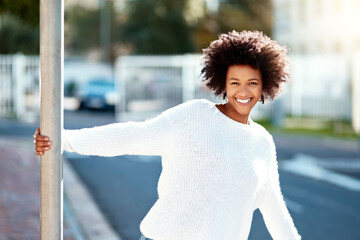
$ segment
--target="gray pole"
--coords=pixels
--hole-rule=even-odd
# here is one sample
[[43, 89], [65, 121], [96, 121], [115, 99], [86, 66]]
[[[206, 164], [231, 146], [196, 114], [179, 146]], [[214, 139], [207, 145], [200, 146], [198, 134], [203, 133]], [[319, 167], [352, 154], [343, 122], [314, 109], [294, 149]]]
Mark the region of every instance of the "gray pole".
[[63, 93], [63, 0], [40, 0], [40, 63], [41, 75], [40, 79], [41, 93], [41, 107], [40, 122], [41, 134], [49, 136], [53, 144], [50, 151], [46, 152], [41, 158], [40, 166], [41, 170], [41, 240], [62, 240], [63, 236], [63, 211], [62, 206], [63, 202], [62, 169], [62, 149], [61, 132], [63, 124], [63, 113], [62, 109]]
[[111, 9], [109, 3], [105, 0], [101, 0], [99, 1], [100, 15], [100, 35], [99, 44], [103, 54], [102, 59], [108, 62], [112, 59], [110, 59], [111, 49]]

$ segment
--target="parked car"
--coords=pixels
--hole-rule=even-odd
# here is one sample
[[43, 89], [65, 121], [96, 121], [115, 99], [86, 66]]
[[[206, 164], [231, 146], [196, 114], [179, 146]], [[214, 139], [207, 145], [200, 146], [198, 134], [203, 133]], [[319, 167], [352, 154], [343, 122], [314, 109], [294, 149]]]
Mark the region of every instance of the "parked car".
[[80, 86], [80, 88], [77, 94], [77, 97], [80, 103], [80, 108], [103, 109], [114, 109], [117, 101], [117, 93], [115, 89], [115, 83], [113, 79], [98, 78], [100, 79], [94, 79]]

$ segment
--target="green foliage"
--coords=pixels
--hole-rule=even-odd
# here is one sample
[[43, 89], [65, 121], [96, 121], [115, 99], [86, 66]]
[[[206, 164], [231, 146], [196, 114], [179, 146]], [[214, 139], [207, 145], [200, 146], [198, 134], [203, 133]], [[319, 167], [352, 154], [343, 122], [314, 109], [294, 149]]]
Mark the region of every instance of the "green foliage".
[[[123, 2], [123, 9], [116, 14], [109, 0], [106, 5], [111, 7], [111, 24], [106, 26], [111, 28], [111, 41], [112, 60], [121, 52], [126, 54], [130, 53], [143, 54], [179, 54], [193, 52], [199, 52], [204, 48], [221, 33], [236, 30], [240, 31], [246, 29], [251, 30], [255, 29], [264, 31], [267, 35], [271, 35], [272, 24], [271, 5], [271, 0], [233, 0], [221, 1], [217, 12], [211, 13], [207, 13], [199, 18], [195, 21], [187, 22], [185, 16], [189, 6], [189, 0], [136, 0]], [[81, 52], [98, 47], [105, 48], [99, 44], [99, 36], [100, 14], [99, 10], [87, 10], [80, 7], [74, 7], [65, 12], [65, 45], [67, 49], [74, 53]]]
[[19, 1], [15, 0], [0, 0], [0, 54], [7, 54], [21, 52], [27, 54], [39, 54], [39, 0], [23, 0]]
[[5, 14], [9, 14], [17, 17], [22, 21], [33, 26], [38, 26], [39, 24], [39, 4], [40, 0], [0, 0], [0, 13], [1, 15]]
[[139, 1], [133, 1], [129, 9], [128, 21], [120, 29], [123, 41], [133, 44], [136, 53], [141, 54], [175, 54], [191, 52], [193, 51], [193, 44], [191, 40], [191, 31], [184, 18], [183, 14], [185, 9], [186, 1], [182, 0], [175, 1], [171, 0], [143, 0]]
[[37, 26], [33, 26], [26, 24], [18, 18], [8, 15], [4, 15], [0, 17], [1, 21], [0, 34], [0, 53], [5, 54], [16, 53], [21, 52], [25, 54], [39, 54], [39, 29]]
[[94, 48], [99, 47], [99, 37], [100, 13], [99, 9], [86, 9], [79, 6], [75, 6], [65, 11], [65, 48], [69, 51], [77, 53]]
[[220, 33], [225, 33], [234, 30], [240, 31], [245, 30], [258, 30], [262, 31], [269, 36], [271, 36], [272, 24], [272, 9], [271, 0], [229, 0], [225, 1], [222, 1], [220, 5], [217, 13], [209, 13], [200, 20], [195, 27], [194, 36], [194, 40], [196, 44], [196, 50], [201, 52], [201, 49], [206, 48], [212, 40], [215, 40]]
[[359, 135], [355, 133], [351, 126], [351, 122], [346, 120], [333, 120], [324, 118], [316, 117], [293, 117], [289, 116], [284, 119], [284, 126], [279, 128], [271, 125], [271, 119], [264, 119], [256, 121], [267, 129], [272, 133], [290, 134], [294, 134], [314, 136], [330, 137], [346, 139], [355, 139], [359, 138]]
[[[108, 34], [103, 35], [106, 42], [100, 45], [100, 9], [86, 9], [79, 6], [71, 7], [65, 11], [65, 48], [69, 54], [81, 55], [87, 51], [107, 47], [107, 51], [111, 51], [111, 59], [115, 59], [119, 53], [156, 54], [179, 54], [193, 52], [200, 52], [204, 48], [221, 33], [233, 30], [263, 30], [267, 35], [271, 35], [272, 23], [271, 0], [221, 0], [218, 12], [209, 12], [195, 20], [187, 22], [185, 16], [190, 5], [188, 0], [136, 0], [122, 2], [125, 8], [115, 13], [112, 1], [106, 1], [106, 12], [111, 14], [111, 20], [104, 25], [110, 28], [111, 39], [107, 38]], [[39, 52], [39, 0], [0, 0], [0, 53], [7, 53], [22, 52], [35, 54]]]

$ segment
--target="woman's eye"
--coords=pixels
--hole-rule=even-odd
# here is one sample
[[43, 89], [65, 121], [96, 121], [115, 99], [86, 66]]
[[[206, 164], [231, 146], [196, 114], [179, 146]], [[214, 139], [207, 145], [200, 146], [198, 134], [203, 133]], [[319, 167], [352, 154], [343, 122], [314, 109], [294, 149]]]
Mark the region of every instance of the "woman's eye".
[[233, 85], [237, 85], [239, 83], [235, 82], [230, 83]]
[[257, 83], [255, 82], [250, 82], [250, 85], [257, 85]]

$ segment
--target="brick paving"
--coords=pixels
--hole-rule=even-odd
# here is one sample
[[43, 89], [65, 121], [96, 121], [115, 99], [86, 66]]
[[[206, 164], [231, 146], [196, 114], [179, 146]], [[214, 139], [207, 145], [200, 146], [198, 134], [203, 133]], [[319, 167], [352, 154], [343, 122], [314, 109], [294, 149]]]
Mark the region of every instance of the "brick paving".
[[[34, 154], [32, 142], [32, 136], [28, 138], [20, 138], [0, 136], [0, 240], [36, 240], [40, 239], [40, 169], [39, 158]], [[74, 240], [66, 223], [64, 221], [63, 240]]]

